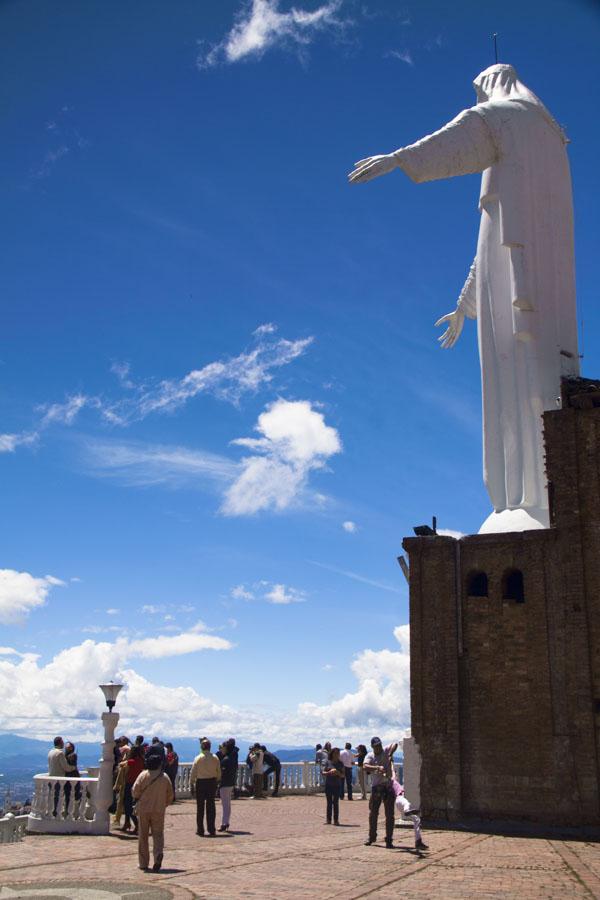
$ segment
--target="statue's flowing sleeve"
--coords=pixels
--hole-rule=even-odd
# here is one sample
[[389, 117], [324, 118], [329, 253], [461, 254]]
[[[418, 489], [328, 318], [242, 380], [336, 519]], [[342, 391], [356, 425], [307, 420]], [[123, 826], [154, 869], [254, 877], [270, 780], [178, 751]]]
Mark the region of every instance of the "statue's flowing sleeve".
[[466, 317], [473, 319], [477, 318], [476, 307], [476, 261], [474, 261], [471, 266], [466, 280], [458, 299], [457, 308], [464, 313]]
[[465, 110], [441, 129], [425, 137], [413, 144], [395, 151], [395, 156], [399, 166], [413, 181], [418, 183], [480, 172], [488, 168], [498, 160], [498, 152], [491, 131], [484, 119], [474, 108]]

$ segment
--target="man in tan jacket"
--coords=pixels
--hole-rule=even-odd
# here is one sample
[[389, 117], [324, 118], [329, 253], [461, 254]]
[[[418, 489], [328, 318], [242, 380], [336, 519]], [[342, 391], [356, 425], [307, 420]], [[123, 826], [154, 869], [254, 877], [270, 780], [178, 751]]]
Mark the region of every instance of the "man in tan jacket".
[[205, 737], [200, 739], [201, 752], [194, 760], [190, 775], [190, 783], [192, 795], [196, 799], [197, 809], [197, 835], [204, 836], [204, 815], [206, 809], [206, 823], [209, 837], [216, 837], [216, 810], [215, 799], [217, 787], [221, 777], [221, 767], [219, 758], [211, 752], [211, 741]]
[[151, 829], [153, 840], [153, 854], [154, 860], [153, 871], [159, 871], [162, 865], [164, 845], [164, 824], [166, 807], [173, 802], [174, 796], [171, 781], [161, 768], [151, 770], [146, 768], [137, 778], [132, 788], [132, 796], [137, 801], [136, 810], [139, 822], [138, 856], [140, 869], [147, 870], [149, 866], [149, 833]]

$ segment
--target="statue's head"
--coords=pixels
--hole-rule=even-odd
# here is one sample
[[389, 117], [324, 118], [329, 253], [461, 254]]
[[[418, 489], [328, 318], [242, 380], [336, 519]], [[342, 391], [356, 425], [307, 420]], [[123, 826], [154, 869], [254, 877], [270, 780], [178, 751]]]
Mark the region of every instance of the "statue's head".
[[495, 64], [484, 70], [475, 78], [473, 83], [476, 91], [478, 104], [489, 102], [506, 100], [519, 101], [535, 106], [558, 133], [563, 143], [568, 143], [568, 139], [562, 128], [556, 121], [538, 97], [520, 81], [514, 68], [508, 64]]
[[515, 93], [515, 89], [518, 82], [518, 77], [514, 68], [508, 64], [495, 64], [480, 73], [473, 82], [477, 96], [478, 103], [483, 103], [493, 99], [497, 99], [508, 98]]

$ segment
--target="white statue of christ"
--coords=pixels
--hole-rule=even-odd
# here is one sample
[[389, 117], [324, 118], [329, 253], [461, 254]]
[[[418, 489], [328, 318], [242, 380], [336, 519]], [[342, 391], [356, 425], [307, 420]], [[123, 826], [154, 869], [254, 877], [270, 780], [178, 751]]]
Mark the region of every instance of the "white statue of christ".
[[484, 479], [494, 510], [480, 529], [480, 533], [548, 527], [548, 494], [545, 476], [542, 425], [542, 411], [558, 408], [561, 376], [579, 375], [574, 267], [572, 193], [565, 134], [538, 98], [520, 82], [512, 66], [498, 63], [482, 72], [474, 81], [478, 104], [464, 111], [437, 132], [392, 153], [360, 160], [349, 177], [350, 183], [362, 183], [400, 167], [415, 183], [479, 172], [483, 173], [479, 202], [481, 218], [476, 255], [455, 310], [435, 322], [447, 326], [440, 340], [443, 348], [452, 347], [462, 331], [465, 316], [477, 319], [482, 385]]

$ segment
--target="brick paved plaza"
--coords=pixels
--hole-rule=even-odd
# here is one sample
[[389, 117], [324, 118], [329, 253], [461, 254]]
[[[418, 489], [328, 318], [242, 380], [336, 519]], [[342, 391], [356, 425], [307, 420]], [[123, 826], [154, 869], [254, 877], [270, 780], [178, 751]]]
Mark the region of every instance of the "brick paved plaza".
[[180, 801], [168, 810], [164, 869], [158, 874], [140, 872], [137, 867], [136, 839], [116, 832], [107, 837], [29, 836], [21, 843], [0, 846], [0, 898], [79, 898], [93, 900], [127, 897], [137, 900], [185, 900], [189, 898], [259, 897], [264, 898], [370, 898], [386, 900], [404, 893], [419, 897], [452, 898], [487, 897], [510, 898], [600, 898], [600, 844], [555, 839], [493, 836], [469, 832], [428, 829], [424, 836], [430, 851], [418, 856], [413, 849], [412, 827], [395, 828], [395, 850], [384, 849], [381, 832], [377, 846], [365, 847], [367, 802], [357, 801], [341, 803], [342, 827], [324, 826], [324, 797], [273, 798], [263, 802], [240, 800], [233, 803], [232, 833], [211, 839], [196, 837], [193, 801]]

